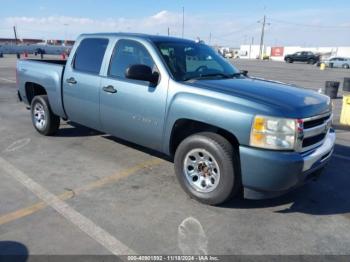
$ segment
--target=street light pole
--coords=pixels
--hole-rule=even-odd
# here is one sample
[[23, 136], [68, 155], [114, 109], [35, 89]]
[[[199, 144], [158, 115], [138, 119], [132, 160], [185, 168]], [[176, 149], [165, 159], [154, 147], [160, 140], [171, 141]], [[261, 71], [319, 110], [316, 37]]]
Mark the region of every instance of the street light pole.
[[184, 34], [185, 20], [185, 16], [184, 11], [185, 13], [184, 9], [185, 10], [183, 6], [182, 11], [182, 38], [184, 38]]
[[65, 23], [64, 26], [64, 44], [65, 46], [68, 39], [67, 38], [67, 26], [70, 24]]
[[251, 53], [252, 47], [254, 44], [254, 37], [252, 37], [249, 51], [249, 59], [251, 59]]

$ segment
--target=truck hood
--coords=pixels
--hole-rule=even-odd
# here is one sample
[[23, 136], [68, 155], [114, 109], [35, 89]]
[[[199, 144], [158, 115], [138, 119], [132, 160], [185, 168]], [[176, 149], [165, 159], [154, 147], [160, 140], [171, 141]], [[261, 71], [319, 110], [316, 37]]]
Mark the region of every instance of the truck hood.
[[220, 79], [216, 80], [198, 80], [190, 83], [191, 86], [208, 89], [217, 92], [237, 97], [269, 107], [269, 109], [274, 111], [276, 116], [279, 115], [296, 118], [303, 118], [325, 113], [331, 110], [330, 99], [326, 96], [313, 91], [290, 85], [279, 82], [261, 79], [247, 77], [247, 78]]

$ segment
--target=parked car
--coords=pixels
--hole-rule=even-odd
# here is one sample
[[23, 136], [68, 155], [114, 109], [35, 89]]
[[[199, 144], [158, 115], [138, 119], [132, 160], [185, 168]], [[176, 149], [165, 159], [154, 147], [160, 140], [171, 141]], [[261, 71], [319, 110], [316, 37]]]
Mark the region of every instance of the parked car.
[[320, 55], [316, 54], [312, 53], [314, 52], [304, 51], [300, 51], [302, 52], [297, 52], [293, 54], [286, 55], [284, 58], [284, 59], [287, 63], [300, 62], [306, 62], [310, 64], [314, 64], [318, 62], [320, 59]]
[[349, 69], [350, 67], [350, 58], [342, 57], [334, 57], [324, 61], [322, 62], [325, 63], [327, 67], [342, 68]]
[[232, 52], [225, 52], [224, 55], [225, 58], [230, 59], [234, 57]]
[[330, 98], [316, 92], [276, 82], [250, 77], [244, 72], [239, 71], [207, 45], [184, 39], [138, 34], [113, 33], [109, 34], [84, 34], [78, 38], [67, 61], [57, 60], [19, 60], [17, 64], [17, 78], [19, 98], [30, 107], [34, 128], [42, 135], [54, 135], [60, 127], [60, 118], [81, 124], [162, 153], [174, 159], [175, 173], [183, 189], [192, 197], [202, 202], [213, 205], [222, 203], [243, 192], [245, 197], [254, 199], [275, 197], [291, 190], [320, 173], [330, 159], [335, 141], [335, 133], [330, 126], [332, 119]]

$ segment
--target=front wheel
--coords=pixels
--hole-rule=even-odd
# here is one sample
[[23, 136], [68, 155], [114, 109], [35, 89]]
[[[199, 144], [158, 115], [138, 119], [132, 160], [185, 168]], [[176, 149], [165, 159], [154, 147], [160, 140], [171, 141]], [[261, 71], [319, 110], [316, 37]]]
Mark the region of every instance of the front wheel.
[[52, 135], [56, 133], [59, 127], [60, 122], [60, 118], [53, 113], [50, 108], [49, 103], [47, 96], [48, 95], [41, 95], [39, 96], [35, 96], [32, 101], [31, 104], [31, 110], [32, 122], [34, 126], [35, 129], [40, 133], [46, 136], [48, 136]]
[[349, 69], [349, 65], [348, 64], [344, 64], [343, 67], [345, 69]]
[[221, 136], [215, 133], [203, 132], [188, 137], [180, 143], [176, 151], [174, 160], [175, 166], [175, 172], [180, 183], [187, 194], [201, 202], [212, 205], [217, 205], [229, 200], [232, 197], [238, 194], [241, 187], [241, 182], [239, 170], [239, 159], [238, 154], [230, 142]]

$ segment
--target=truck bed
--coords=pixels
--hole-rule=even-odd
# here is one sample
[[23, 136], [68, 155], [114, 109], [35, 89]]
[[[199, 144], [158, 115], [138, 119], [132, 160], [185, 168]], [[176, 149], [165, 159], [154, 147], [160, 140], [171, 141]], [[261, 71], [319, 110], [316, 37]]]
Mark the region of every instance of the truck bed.
[[45, 59], [47, 60], [35, 59], [21, 59], [17, 61], [17, 74], [18, 88], [21, 96], [26, 104], [30, 104], [31, 97], [29, 91], [29, 97], [27, 91], [33, 88], [33, 83], [40, 86], [45, 87], [48, 97], [52, 111], [58, 116], [65, 117], [63, 106], [62, 95], [62, 81], [66, 60], [53, 60]]
[[55, 59], [57, 60], [51, 59], [26, 59], [27, 61], [31, 61], [40, 62], [53, 64], [64, 65], [66, 64], [66, 60], [61, 60]]

